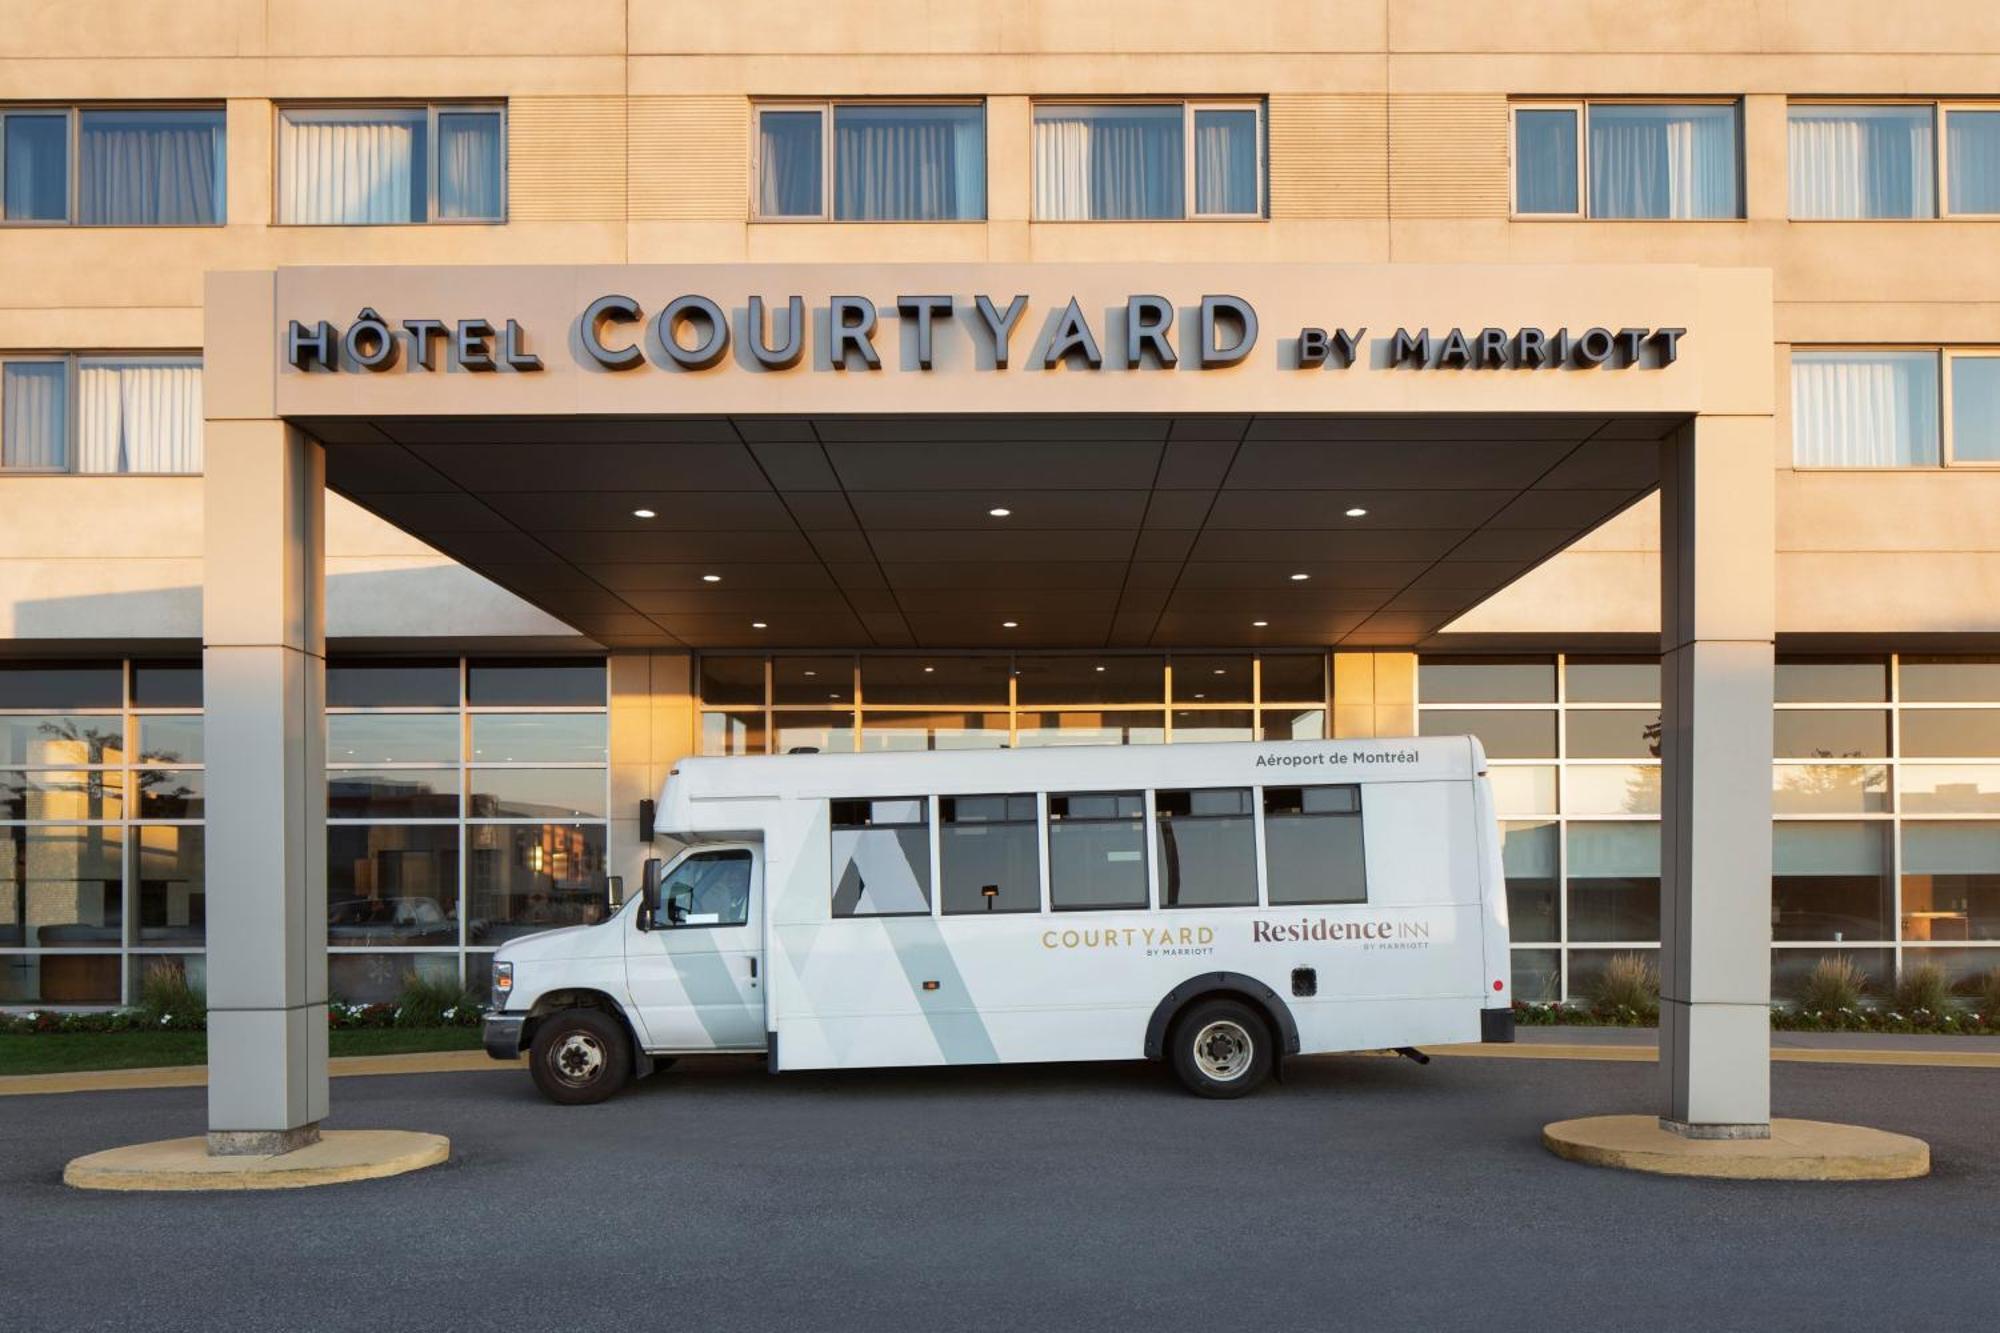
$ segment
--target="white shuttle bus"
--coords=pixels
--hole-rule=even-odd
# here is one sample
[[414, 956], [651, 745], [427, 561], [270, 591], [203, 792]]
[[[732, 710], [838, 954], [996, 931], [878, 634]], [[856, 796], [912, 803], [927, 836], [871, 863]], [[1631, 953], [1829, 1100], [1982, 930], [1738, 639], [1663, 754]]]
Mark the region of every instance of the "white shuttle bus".
[[685, 759], [664, 784], [658, 827], [687, 848], [663, 866], [650, 862], [644, 888], [605, 922], [525, 937], [498, 951], [484, 1045], [498, 1059], [529, 1051], [535, 1083], [558, 1103], [593, 1103], [675, 1056], [700, 1053], [762, 1054], [771, 1071], [1052, 1061], [1165, 1060], [1194, 1093], [1219, 1098], [1251, 1092], [1289, 1055], [1512, 1039], [1508, 928], [1499, 835], [1482, 749], [1471, 737]]

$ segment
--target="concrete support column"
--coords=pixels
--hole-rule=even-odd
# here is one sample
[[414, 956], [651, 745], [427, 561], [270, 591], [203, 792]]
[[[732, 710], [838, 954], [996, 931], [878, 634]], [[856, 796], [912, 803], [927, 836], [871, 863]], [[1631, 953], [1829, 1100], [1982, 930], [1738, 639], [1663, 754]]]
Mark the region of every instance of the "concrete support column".
[[1701, 417], [1662, 446], [1663, 770], [1661, 1012], [1661, 1125], [1691, 1138], [1769, 1137], [1769, 1051], [1772, 715], [1774, 658], [1774, 477], [1769, 416]]
[[668, 773], [679, 760], [694, 752], [696, 745], [691, 655], [684, 652], [627, 651], [610, 654], [611, 812], [609, 834], [609, 873], [622, 876], [627, 895], [638, 890], [646, 857], [671, 854], [672, 846], [663, 840], [643, 844], [639, 839], [639, 801], [657, 798]]
[[209, 1044], [208, 1139], [211, 1154], [268, 1154], [314, 1143], [328, 1108], [324, 664], [324, 465], [321, 447], [280, 420], [208, 420], [205, 433], [204, 685], [207, 780]]
[[1347, 651], [1332, 654], [1332, 725], [1330, 734], [1335, 740], [1416, 735], [1416, 653], [1407, 652]]

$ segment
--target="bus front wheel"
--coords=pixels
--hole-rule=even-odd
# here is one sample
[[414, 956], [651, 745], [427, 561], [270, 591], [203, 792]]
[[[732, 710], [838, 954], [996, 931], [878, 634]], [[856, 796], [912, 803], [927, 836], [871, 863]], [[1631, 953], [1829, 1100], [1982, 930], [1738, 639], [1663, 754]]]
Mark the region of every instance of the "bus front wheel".
[[1243, 1096], [1259, 1087], [1270, 1074], [1274, 1057], [1273, 1044], [1266, 1021], [1246, 1004], [1228, 998], [1201, 1002], [1186, 1012], [1175, 1026], [1171, 1057], [1176, 1074], [1190, 1091], [1207, 1098], [1231, 1098]]
[[539, 1090], [552, 1101], [565, 1105], [584, 1105], [602, 1101], [628, 1083], [632, 1064], [631, 1046], [621, 1024], [614, 1017], [594, 1009], [580, 1008], [562, 1011], [540, 1021], [531, 1046], [531, 1074]]

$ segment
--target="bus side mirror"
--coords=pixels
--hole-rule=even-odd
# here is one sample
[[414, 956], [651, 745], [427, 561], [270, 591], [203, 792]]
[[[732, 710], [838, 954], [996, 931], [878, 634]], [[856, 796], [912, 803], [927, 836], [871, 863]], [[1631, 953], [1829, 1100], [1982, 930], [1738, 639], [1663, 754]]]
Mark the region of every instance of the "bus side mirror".
[[661, 894], [660, 880], [663, 863], [660, 858], [648, 858], [644, 864], [640, 917], [638, 924], [641, 929], [648, 930], [656, 928], [657, 918], [660, 910]]

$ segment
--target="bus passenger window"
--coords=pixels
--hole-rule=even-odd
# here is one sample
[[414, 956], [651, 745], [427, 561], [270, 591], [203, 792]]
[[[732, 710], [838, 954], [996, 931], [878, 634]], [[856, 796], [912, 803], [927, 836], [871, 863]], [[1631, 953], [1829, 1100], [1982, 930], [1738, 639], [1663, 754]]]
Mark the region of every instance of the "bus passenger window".
[[1162, 907], [1256, 906], [1257, 900], [1255, 840], [1250, 789], [1159, 790], [1154, 796]]
[[1358, 903], [1367, 901], [1364, 859], [1360, 787], [1352, 785], [1265, 789], [1264, 802], [1269, 905], [1344, 903]]
[[1033, 794], [941, 797], [940, 868], [942, 913], [949, 915], [1040, 911], [1041, 902], [1037, 803]]
[[834, 918], [930, 914], [930, 864], [928, 803], [925, 797], [831, 800], [832, 914]]
[[1049, 852], [1052, 907], [1056, 910], [1146, 909], [1149, 904], [1146, 863], [1143, 792], [1058, 794], [1049, 797]]

